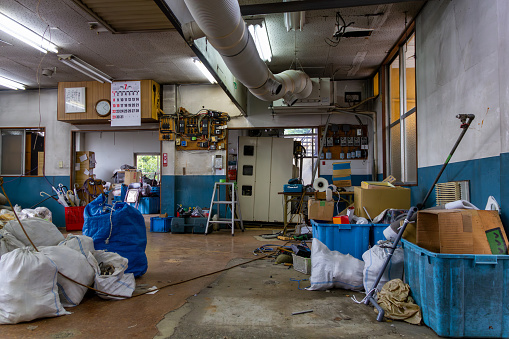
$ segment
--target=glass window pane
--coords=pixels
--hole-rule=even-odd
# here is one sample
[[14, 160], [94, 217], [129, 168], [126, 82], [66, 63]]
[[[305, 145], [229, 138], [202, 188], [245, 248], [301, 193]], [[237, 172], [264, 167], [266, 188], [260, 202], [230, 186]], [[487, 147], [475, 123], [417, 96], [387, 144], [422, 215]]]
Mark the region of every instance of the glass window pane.
[[151, 179], [155, 179], [156, 175], [159, 171], [160, 167], [160, 155], [136, 155], [136, 165], [137, 169], [141, 170], [144, 175]]
[[284, 135], [290, 135], [309, 134], [313, 133], [313, 128], [297, 128], [293, 129], [285, 129], [284, 131]]
[[405, 46], [405, 60], [406, 82], [406, 111], [410, 110], [416, 106], [416, 90], [415, 85], [416, 81], [415, 76], [415, 34], [410, 39]]
[[401, 138], [400, 125], [399, 123], [390, 129], [390, 162], [389, 175], [393, 175], [397, 181], [402, 182], [401, 171]]
[[389, 82], [390, 104], [390, 123], [394, 122], [400, 118], [400, 78], [399, 69], [399, 56], [389, 65]]
[[24, 135], [23, 130], [2, 130], [1, 135], [1, 174], [6, 175], [18, 175], [22, 174], [23, 170], [23, 166], [24, 156], [25, 151], [23, 148], [23, 141]]
[[416, 130], [417, 132], [416, 123], [416, 112], [404, 119], [405, 135], [405, 165], [406, 175], [405, 182], [417, 182], [417, 143]]

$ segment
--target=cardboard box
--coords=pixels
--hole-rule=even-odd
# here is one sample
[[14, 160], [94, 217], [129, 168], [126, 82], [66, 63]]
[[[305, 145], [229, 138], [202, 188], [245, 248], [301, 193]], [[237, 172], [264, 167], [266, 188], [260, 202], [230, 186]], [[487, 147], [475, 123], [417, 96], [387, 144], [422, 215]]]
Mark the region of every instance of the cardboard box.
[[326, 192], [321, 192], [315, 191], [315, 200], [326, 200]]
[[333, 184], [338, 187], [348, 187], [352, 186], [351, 183], [351, 169], [350, 162], [336, 162], [338, 163], [333, 163], [333, 173], [332, 177], [333, 181]]
[[141, 181], [142, 173], [141, 171], [133, 170], [126, 170], [124, 171], [117, 171], [117, 177], [119, 182], [128, 185], [132, 183], [138, 183]]
[[395, 188], [395, 186], [388, 182], [372, 182], [362, 181], [361, 184], [361, 188], [366, 189], [388, 189]]
[[354, 187], [354, 205], [355, 209], [354, 212], [356, 216], [367, 218], [367, 216], [363, 208], [364, 206], [372, 218], [374, 218], [386, 209], [410, 209], [410, 189], [407, 188], [397, 187], [389, 189], [364, 189], [360, 187]]
[[80, 151], [76, 152], [76, 158], [75, 163], [80, 165], [80, 169], [91, 169], [95, 168], [96, 161], [95, 160], [95, 153], [90, 151]]
[[427, 210], [418, 212], [417, 221], [417, 227], [416, 244], [421, 247], [436, 253], [463, 254], [507, 254], [508, 240], [501, 221], [497, 211], [471, 210], [457, 209], [459, 210]]
[[38, 171], [37, 175], [39, 176], [43, 176], [44, 174], [44, 152], [38, 152]]
[[328, 221], [332, 222], [333, 218], [334, 210], [334, 201], [315, 200], [310, 198], [308, 201], [308, 218], [310, 219]]

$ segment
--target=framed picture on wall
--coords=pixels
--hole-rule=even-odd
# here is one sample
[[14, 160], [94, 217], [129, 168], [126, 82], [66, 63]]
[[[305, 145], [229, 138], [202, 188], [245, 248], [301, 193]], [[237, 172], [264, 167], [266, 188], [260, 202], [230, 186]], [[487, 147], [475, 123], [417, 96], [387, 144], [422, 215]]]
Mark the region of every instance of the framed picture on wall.
[[65, 88], [65, 113], [82, 113], [86, 112], [86, 96], [85, 87], [77, 87], [75, 88]]

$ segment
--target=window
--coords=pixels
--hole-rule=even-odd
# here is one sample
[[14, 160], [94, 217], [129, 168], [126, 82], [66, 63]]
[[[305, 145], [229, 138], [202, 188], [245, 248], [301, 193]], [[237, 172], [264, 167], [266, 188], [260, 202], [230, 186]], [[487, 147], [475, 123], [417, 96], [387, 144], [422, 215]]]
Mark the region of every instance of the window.
[[396, 179], [398, 183], [407, 184], [413, 184], [417, 183], [417, 153], [416, 102], [415, 69], [416, 65], [415, 58], [415, 34], [413, 34], [403, 45], [399, 47], [397, 55], [387, 66], [387, 72], [388, 84], [386, 93], [387, 97], [387, 117], [386, 126], [388, 142], [386, 143], [387, 153], [388, 174], [393, 175]]
[[0, 175], [21, 175], [32, 176], [43, 175], [44, 163], [44, 141], [45, 135], [44, 128], [22, 128], [10, 129], [2, 128], [0, 132]]
[[291, 138], [296, 141], [300, 141], [306, 152], [303, 159], [302, 174], [302, 178], [305, 184], [311, 184], [313, 181], [312, 175], [313, 169], [313, 165], [316, 160], [318, 152], [317, 146], [318, 144], [318, 128], [295, 128], [293, 129], [284, 129], [284, 138]]
[[141, 171], [143, 175], [152, 180], [157, 178], [156, 177], [160, 171], [160, 154], [135, 154], [136, 162], [136, 168]]

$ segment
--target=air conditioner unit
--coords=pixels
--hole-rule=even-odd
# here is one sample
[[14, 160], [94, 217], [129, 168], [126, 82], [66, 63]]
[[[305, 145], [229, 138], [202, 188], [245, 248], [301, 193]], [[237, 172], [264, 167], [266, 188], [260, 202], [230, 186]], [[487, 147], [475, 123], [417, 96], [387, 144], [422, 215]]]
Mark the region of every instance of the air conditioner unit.
[[[290, 107], [319, 107], [330, 106], [334, 105], [333, 94], [333, 87], [330, 78], [311, 78], [312, 84], [312, 92], [307, 98], [299, 99]], [[273, 108], [282, 107], [288, 107], [288, 105], [284, 103], [283, 99], [280, 99], [273, 102]]]
[[465, 180], [463, 181], [455, 181], [443, 183], [439, 183], [435, 185], [436, 195], [436, 205], [438, 206], [447, 204], [447, 203], [459, 200], [463, 200], [470, 201], [469, 192], [469, 181]]

